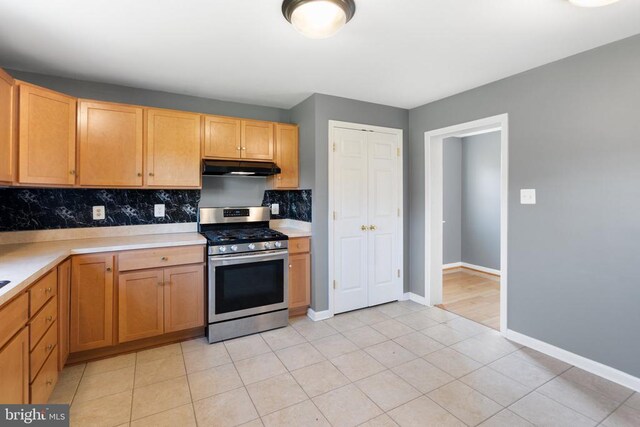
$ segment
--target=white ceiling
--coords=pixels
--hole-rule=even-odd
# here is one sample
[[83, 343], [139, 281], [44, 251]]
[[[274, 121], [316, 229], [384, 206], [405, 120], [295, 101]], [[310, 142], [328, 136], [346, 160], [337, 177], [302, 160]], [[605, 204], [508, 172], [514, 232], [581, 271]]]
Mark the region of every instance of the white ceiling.
[[588, 9], [572, 6], [565, 0], [356, 0], [357, 12], [352, 21], [333, 38], [322, 40], [308, 39], [297, 33], [282, 17], [279, 0], [0, 0], [0, 65], [10, 68], [76, 78], [213, 98], [288, 108], [316, 92], [407, 108], [411, 108], [601, 45], [640, 33], [640, 0], [624, 0], [604, 8]]

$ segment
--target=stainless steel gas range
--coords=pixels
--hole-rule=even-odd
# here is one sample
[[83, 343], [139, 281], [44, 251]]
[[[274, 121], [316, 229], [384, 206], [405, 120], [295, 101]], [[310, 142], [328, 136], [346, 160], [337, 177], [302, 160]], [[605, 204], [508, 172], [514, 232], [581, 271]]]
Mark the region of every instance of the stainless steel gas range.
[[288, 236], [269, 228], [270, 211], [268, 207], [244, 207], [242, 208], [199, 208], [199, 230], [208, 240], [208, 321], [207, 336], [210, 343], [281, 327], [288, 326]]

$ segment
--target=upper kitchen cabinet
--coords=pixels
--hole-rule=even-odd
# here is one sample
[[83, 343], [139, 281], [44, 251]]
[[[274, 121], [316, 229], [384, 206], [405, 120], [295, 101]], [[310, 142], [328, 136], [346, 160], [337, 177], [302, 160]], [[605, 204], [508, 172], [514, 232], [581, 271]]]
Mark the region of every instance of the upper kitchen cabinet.
[[0, 68], [0, 182], [10, 184], [15, 181], [16, 177], [17, 164], [16, 123], [17, 115], [16, 90], [13, 78]]
[[145, 136], [146, 160], [145, 183], [147, 187], [170, 188], [199, 188], [201, 184], [201, 128], [202, 116], [198, 114], [167, 110], [155, 109], [145, 109]]
[[63, 186], [74, 185], [76, 170], [76, 99], [50, 90], [19, 82], [19, 149], [18, 154], [19, 162], [18, 183], [23, 184], [59, 185]]
[[276, 124], [276, 158], [275, 162], [281, 169], [281, 173], [275, 176], [273, 182], [273, 188], [280, 189], [291, 189], [298, 188], [299, 184], [299, 152], [298, 129], [298, 125]]
[[238, 159], [241, 155], [241, 120], [227, 117], [209, 116], [204, 116], [204, 140], [202, 153], [204, 158], [217, 158]]
[[245, 120], [227, 117], [205, 116], [204, 121], [204, 132], [203, 157], [217, 159], [236, 159], [266, 161], [273, 161], [275, 152], [274, 141], [274, 123], [259, 121]]
[[241, 120], [241, 158], [248, 160], [256, 160], [273, 161], [274, 157], [274, 123], [257, 121]]
[[78, 122], [79, 136], [79, 185], [84, 186], [117, 187], [134, 187], [143, 185], [143, 109], [135, 106], [83, 100], [79, 104], [79, 118]]

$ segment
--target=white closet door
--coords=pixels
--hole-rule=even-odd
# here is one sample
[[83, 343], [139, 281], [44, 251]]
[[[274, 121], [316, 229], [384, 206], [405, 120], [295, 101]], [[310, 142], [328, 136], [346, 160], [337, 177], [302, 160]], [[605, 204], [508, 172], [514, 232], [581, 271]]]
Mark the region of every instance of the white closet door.
[[368, 231], [363, 231], [361, 227], [367, 225], [367, 195], [368, 191], [367, 178], [368, 153], [366, 132], [347, 129], [334, 129], [335, 150], [334, 155], [334, 209], [336, 213], [334, 224], [334, 265], [335, 277], [334, 312], [338, 313], [368, 306], [368, 291], [367, 272], [368, 268], [367, 249]]
[[398, 158], [398, 144], [396, 135], [374, 132], [367, 133], [368, 159], [368, 219], [369, 223], [368, 240], [368, 275], [369, 289], [368, 306], [375, 305], [392, 301], [399, 299], [402, 290], [397, 273], [398, 235], [398, 185], [399, 181]]

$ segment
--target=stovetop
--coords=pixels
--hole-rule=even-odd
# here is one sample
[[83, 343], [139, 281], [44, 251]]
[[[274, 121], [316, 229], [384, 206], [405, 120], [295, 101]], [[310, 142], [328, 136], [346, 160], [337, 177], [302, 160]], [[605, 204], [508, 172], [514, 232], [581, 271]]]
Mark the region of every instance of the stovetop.
[[265, 227], [247, 227], [243, 228], [231, 228], [229, 229], [221, 228], [214, 230], [206, 230], [201, 232], [207, 239], [209, 245], [223, 245], [249, 243], [284, 240], [288, 240], [288, 236], [275, 230]]

